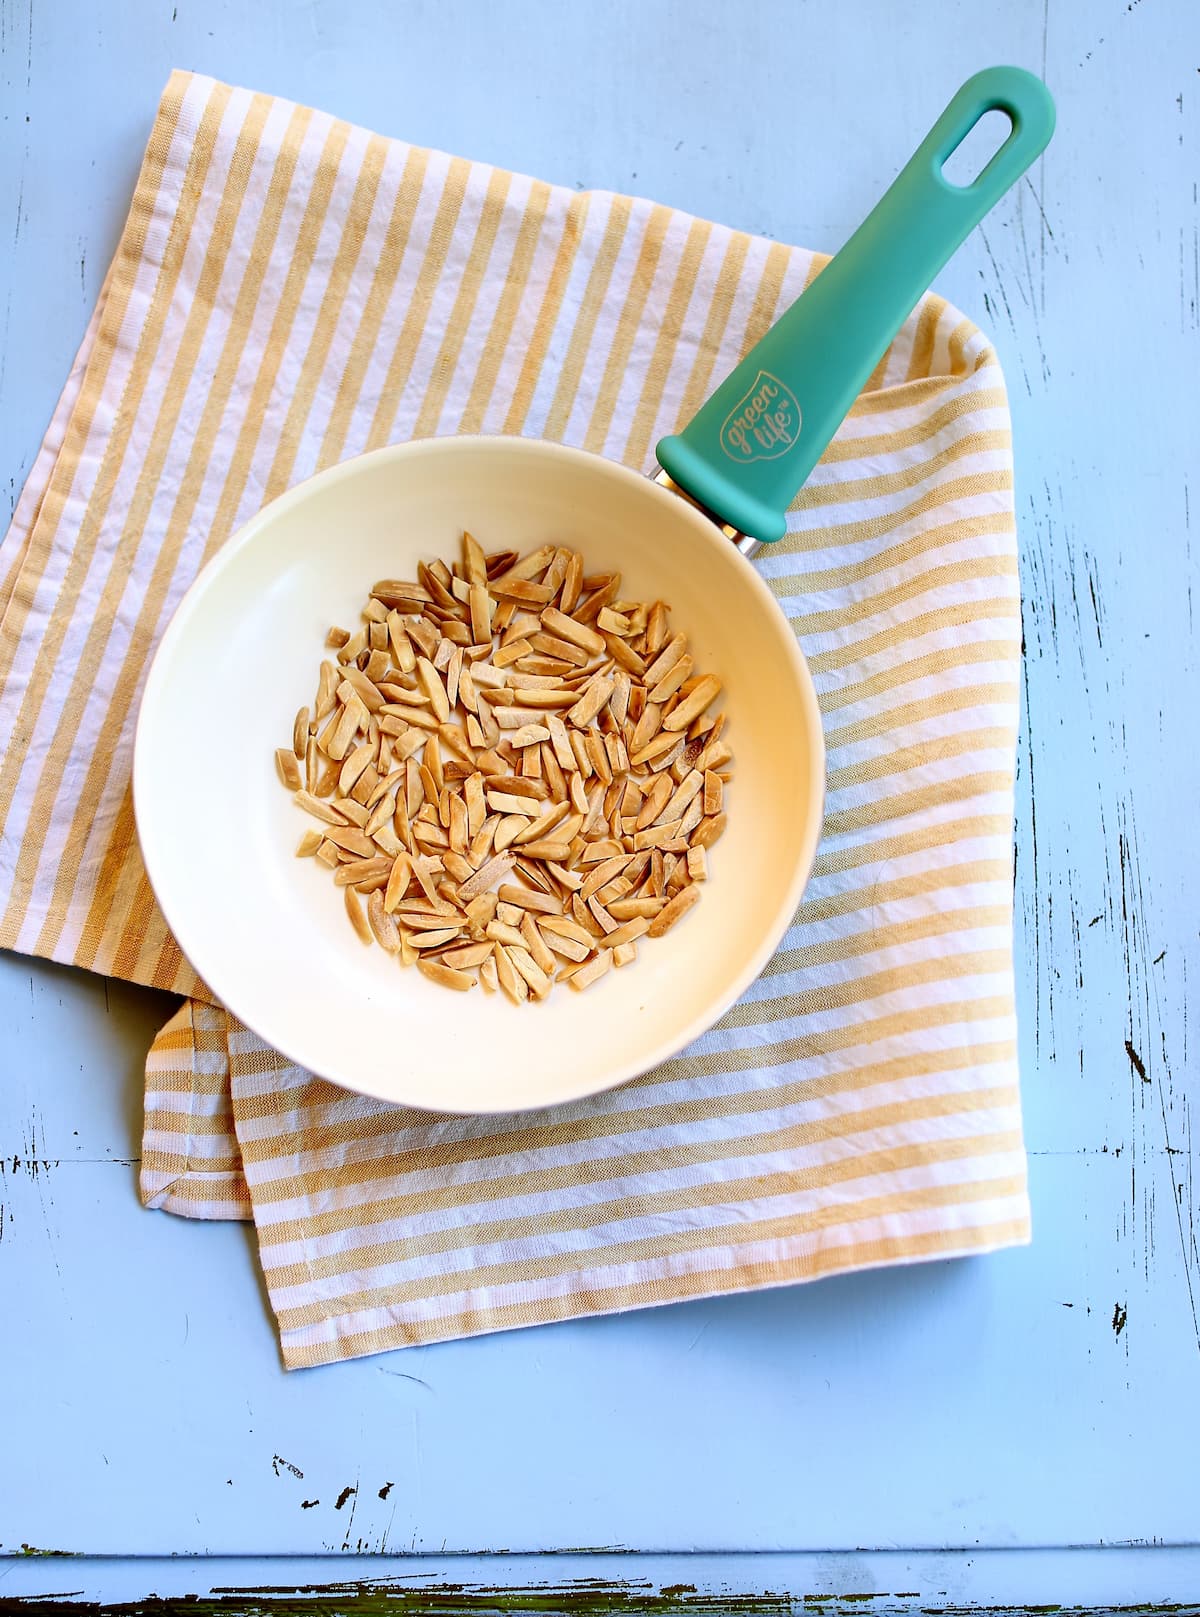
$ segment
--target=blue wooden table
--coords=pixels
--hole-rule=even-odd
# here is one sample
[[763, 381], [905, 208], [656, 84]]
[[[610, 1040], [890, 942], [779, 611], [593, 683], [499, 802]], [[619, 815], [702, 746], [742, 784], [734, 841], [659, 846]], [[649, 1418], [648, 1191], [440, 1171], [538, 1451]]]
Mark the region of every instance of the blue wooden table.
[[0, 1598], [68, 1590], [103, 1598], [396, 1579], [395, 1588], [463, 1585], [464, 1597], [599, 1579], [631, 1610], [667, 1587], [774, 1593], [773, 1611], [821, 1595], [823, 1611], [1063, 1602], [1099, 1605], [1200, 1598], [1200, 1283], [1195, 994], [1200, 891], [1194, 530], [1200, 533], [1200, 10], [1189, 0], [767, 0], [738, 7], [702, 0], [556, 0], [122, 0], [4, 0], [0, 7], [0, 307], [0, 461], [9, 505], [19, 490], [113, 250], [160, 87], [174, 64], [314, 103], [374, 128], [576, 185], [632, 190], [780, 239], [832, 250], [848, 235], [960, 79], [992, 60], [1043, 70], [1059, 102], [1059, 133], [1042, 163], [959, 253], [938, 288], [994, 335], [1009, 374], [1016, 441], [1026, 647], [1016, 835], [1019, 1007], [1036, 1240], [1029, 1250], [429, 1348], [285, 1377], [247, 1231], [142, 1212], [135, 1195], [143, 1056], [170, 1000], [13, 956], [0, 963]]

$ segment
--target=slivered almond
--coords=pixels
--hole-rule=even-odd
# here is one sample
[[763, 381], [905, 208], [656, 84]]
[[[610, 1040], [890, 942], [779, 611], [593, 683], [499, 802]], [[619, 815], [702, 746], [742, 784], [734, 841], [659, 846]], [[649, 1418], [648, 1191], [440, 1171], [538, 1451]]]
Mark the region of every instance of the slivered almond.
[[464, 531], [462, 537], [463, 572], [469, 585], [487, 585], [487, 564], [483, 549], [469, 532]]
[[588, 652], [578, 646], [551, 634], [539, 631], [529, 636], [529, 642], [532, 649], [550, 659], [567, 664], [574, 668], [586, 668], [590, 660]]
[[690, 655], [684, 655], [670, 668], [649, 692], [649, 698], [652, 702], [663, 704], [681, 687], [691, 674], [694, 662]]
[[372, 933], [368, 924], [361, 899], [353, 887], [346, 887], [344, 894], [344, 902], [346, 911], [355, 932], [363, 943], [369, 945], [372, 941]]
[[499, 986], [504, 994], [516, 1005], [527, 1001], [530, 992], [523, 976], [518, 973], [504, 946], [497, 944], [494, 951]]
[[640, 678], [644, 676], [644, 661], [622, 637], [606, 633], [604, 637], [606, 650], [613, 660], [633, 676]]
[[460, 971], [479, 966], [492, 955], [492, 944], [487, 941], [469, 944], [462, 947], [447, 950], [439, 957], [445, 964]]
[[551, 933], [544, 935], [545, 946], [555, 954], [576, 963], [585, 961], [591, 952], [591, 944], [581, 943], [570, 937]]
[[593, 656], [601, 654], [605, 649], [604, 637], [594, 629], [552, 606], [548, 606], [541, 614], [541, 621], [545, 629], [552, 635], [576, 646]]
[[556, 914], [561, 912], [562, 902], [551, 894], [509, 884], [500, 886], [498, 893], [501, 903], [508, 903], [524, 910], [531, 910], [547, 914]]
[[641, 917], [653, 918], [664, 906], [665, 900], [661, 898], [647, 897], [628, 897], [612, 901], [606, 907], [615, 919], [623, 921]]
[[635, 941], [628, 941], [611, 948], [613, 964], [617, 969], [632, 963], [637, 960], [637, 945]]
[[309, 857], [315, 855], [322, 844], [324, 840], [322, 833], [314, 829], [309, 829], [304, 832], [296, 849], [296, 857]]
[[450, 711], [450, 707], [445, 686], [433, 664], [427, 656], [422, 656], [417, 659], [417, 671], [422, 685], [428, 696], [435, 715], [440, 722], [448, 721]]
[[277, 771], [284, 786], [297, 793], [304, 789], [304, 781], [299, 762], [294, 751], [288, 748], [278, 748], [275, 754]]
[[540, 967], [526, 948], [513, 946], [507, 950], [511, 964], [525, 981], [534, 998], [540, 1000], [545, 998], [550, 992], [553, 985], [552, 979]]
[[526, 724], [511, 732], [508, 737], [510, 744], [516, 748], [521, 749], [537, 745], [549, 739], [550, 732], [546, 727], [536, 724]]
[[411, 938], [412, 946], [420, 951], [436, 949], [445, 944], [454, 940], [459, 934], [460, 929], [456, 926], [449, 926], [440, 928], [417, 932], [413, 932]]
[[638, 752], [632, 753], [630, 761], [633, 767], [640, 767], [648, 764], [652, 766], [659, 760], [658, 767], [664, 767], [670, 753], [683, 745], [682, 739], [677, 735], [661, 732]]
[[338, 785], [342, 795], [349, 795], [363, 773], [375, 756], [376, 749], [368, 743], [363, 743], [352, 750], [343, 763], [339, 776]]
[[337, 801], [337, 805], [346, 821], [360, 828], [364, 828], [370, 816], [367, 809], [351, 798], [342, 798]]
[[655, 823], [664, 823], [682, 816], [683, 812], [703, 788], [703, 776], [699, 771], [691, 770], [675, 788], [662, 810], [655, 818]]
[[546, 861], [547, 867], [561, 887], [570, 892], [577, 891], [582, 885], [581, 879], [578, 874], [568, 869], [556, 861]]
[[615, 681], [611, 675], [597, 674], [590, 682], [581, 698], [569, 711], [567, 716], [577, 728], [582, 728], [592, 721], [609, 700], [615, 687]]
[[598, 953], [595, 958], [573, 973], [568, 980], [569, 987], [580, 992], [590, 986], [608, 971], [613, 962], [612, 954], [606, 949]]
[[714, 816], [702, 818], [691, 836], [692, 846], [706, 849], [716, 842], [723, 833], [726, 823], [726, 814], [722, 812]]
[[479, 966], [479, 982], [485, 993], [492, 994], [496, 993], [498, 989], [498, 979], [496, 962], [490, 949], [489, 953]]
[[466, 991], [474, 987], [474, 978], [467, 972], [444, 965], [439, 961], [420, 958], [416, 963], [419, 971], [430, 980], [440, 986], [458, 991]]
[[660, 938], [699, 901], [701, 896], [699, 889], [696, 885], [689, 885], [678, 892], [650, 922], [647, 931], [647, 936], [652, 939]]
[[615, 950], [622, 945], [635, 941], [647, 933], [652, 921], [645, 917], [635, 917], [627, 920], [607, 934], [605, 941], [607, 947]]
[[684, 699], [663, 718], [663, 728], [674, 733], [683, 730], [716, 699], [722, 688], [721, 681], [712, 675], [705, 675]]
[[651, 664], [645, 669], [644, 680], [647, 690], [651, 690], [685, 653], [687, 648], [687, 637], [681, 633], [673, 636], [665, 645]]
[[513, 867], [513, 859], [506, 855], [497, 855], [489, 860], [466, 882], [460, 886], [458, 895], [461, 902], [466, 902], [493, 888], [509, 874]]
[[583, 575], [583, 566], [582, 557], [577, 551], [570, 551], [560, 594], [560, 608], [565, 614], [570, 614], [579, 600]]
[[538, 839], [525, 842], [521, 848], [523, 857], [533, 859], [547, 859], [561, 862], [570, 857], [571, 850], [570, 843], [551, 839]]
[[532, 650], [531, 642], [522, 638], [498, 649], [493, 656], [493, 663], [496, 668], [502, 669], [513, 663], [518, 662]]
[[494, 573], [489, 565], [489, 578], [493, 586], [499, 582], [533, 578], [545, 571], [552, 561], [557, 547], [550, 545], [545, 545], [528, 553], [522, 558], [512, 560], [500, 573]]
[[386, 911], [381, 893], [377, 890], [370, 894], [366, 910], [369, 927], [377, 942], [390, 954], [399, 954], [401, 945], [399, 930], [391, 915]]
[[641, 830], [654, 823], [673, 791], [673, 783], [669, 775], [661, 774], [655, 778], [645, 796], [636, 818], [635, 829]]

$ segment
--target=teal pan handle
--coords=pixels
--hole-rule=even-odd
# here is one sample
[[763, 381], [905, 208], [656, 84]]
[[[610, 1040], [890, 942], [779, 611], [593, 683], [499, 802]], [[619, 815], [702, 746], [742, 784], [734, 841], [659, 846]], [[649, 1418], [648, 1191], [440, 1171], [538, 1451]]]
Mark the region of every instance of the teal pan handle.
[[[973, 76], [960, 89], [882, 200], [841, 250], [715, 392], [682, 433], [663, 438], [657, 446], [658, 462], [678, 487], [730, 527], [766, 543], [783, 537], [787, 510], [902, 324], [959, 245], [1045, 148], [1055, 128], [1054, 104], [1047, 89], [1036, 76], [1015, 67], [992, 67]], [[1013, 128], [972, 184], [957, 187], [944, 177], [942, 166], [979, 120], [992, 109], [1008, 114]]]

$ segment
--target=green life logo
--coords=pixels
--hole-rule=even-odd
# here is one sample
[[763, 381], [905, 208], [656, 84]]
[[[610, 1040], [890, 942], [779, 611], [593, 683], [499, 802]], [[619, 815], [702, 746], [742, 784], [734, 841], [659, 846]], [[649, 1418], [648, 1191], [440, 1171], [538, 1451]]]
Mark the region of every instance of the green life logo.
[[795, 445], [801, 427], [801, 411], [795, 396], [785, 384], [769, 372], [759, 371], [753, 383], [726, 418], [720, 432], [720, 446], [728, 457], [740, 463], [779, 458]]

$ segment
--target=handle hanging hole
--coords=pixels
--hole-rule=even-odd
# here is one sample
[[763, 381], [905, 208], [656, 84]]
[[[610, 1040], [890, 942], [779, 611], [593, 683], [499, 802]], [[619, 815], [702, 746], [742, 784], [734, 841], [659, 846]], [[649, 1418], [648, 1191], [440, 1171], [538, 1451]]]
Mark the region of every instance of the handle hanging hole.
[[942, 175], [948, 183], [958, 188], [968, 188], [978, 179], [987, 165], [1008, 139], [1014, 126], [1009, 115], [1000, 109], [991, 109], [981, 116], [942, 164]]

